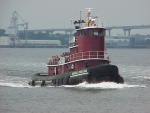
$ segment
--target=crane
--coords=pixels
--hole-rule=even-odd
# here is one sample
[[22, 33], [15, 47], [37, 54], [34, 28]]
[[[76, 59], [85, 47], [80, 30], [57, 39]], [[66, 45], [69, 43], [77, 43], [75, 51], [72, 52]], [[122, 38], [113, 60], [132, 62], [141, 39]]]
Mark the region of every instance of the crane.
[[[11, 16], [10, 19], [10, 24], [6, 32], [6, 35], [7, 33], [10, 37], [13, 43], [13, 45], [20, 44], [20, 41], [18, 35], [18, 28], [19, 26], [24, 27], [24, 29], [26, 32], [26, 40], [27, 38], [27, 32], [28, 26], [28, 22], [24, 22], [26, 21], [21, 17], [17, 11], [14, 11]], [[21, 19], [22, 23], [21, 23], [17, 22], [20, 20], [19, 19]]]

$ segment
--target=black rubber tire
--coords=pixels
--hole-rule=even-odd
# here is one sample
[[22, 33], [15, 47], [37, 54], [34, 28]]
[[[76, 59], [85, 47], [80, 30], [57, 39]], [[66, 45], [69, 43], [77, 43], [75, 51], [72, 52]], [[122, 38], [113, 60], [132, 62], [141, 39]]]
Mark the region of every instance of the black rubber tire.
[[43, 80], [41, 84], [41, 87], [45, 86], [45, 80]]
[[33, 79], [31, 82], [32, 87], [33, 86], [35, 86], [35, 81]]
[[56, 79], [56, 85], [54, 86], [59, 86], [59, 79]]

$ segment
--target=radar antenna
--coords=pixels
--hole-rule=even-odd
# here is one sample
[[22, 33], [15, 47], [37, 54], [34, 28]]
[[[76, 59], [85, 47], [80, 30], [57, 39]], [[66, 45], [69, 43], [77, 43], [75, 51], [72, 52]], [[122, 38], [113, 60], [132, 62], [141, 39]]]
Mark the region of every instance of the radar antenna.
[[95, 26], [96, 25], [95, 22], [97, 17], [98, 19], [98, 15], [93, 18], [91, 16], [91, 10], [94, 10], [94, 8], [84, 8], [88, 10], [87, 15], [86, 26], [89, 26], [87, 27], [91, 26]]

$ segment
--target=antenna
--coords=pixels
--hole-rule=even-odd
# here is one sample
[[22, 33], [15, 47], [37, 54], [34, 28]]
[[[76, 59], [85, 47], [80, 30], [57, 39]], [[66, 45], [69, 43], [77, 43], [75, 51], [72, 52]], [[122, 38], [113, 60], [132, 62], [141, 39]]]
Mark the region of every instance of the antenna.
[[89, 12], [92, 12], [90, 11], [95, 9], [93, 8], [86, 8], [84, 9], [88, 9]]
[[82, 10], [79, 10], [80, 14], [79, 26], [81, 26], [81, 14]]
[[72, 33], [72, 23], [73, 19], [70, 19], [71, 25], [70, 31], [69, 42], [70, 44]]
[[92, 9], [95, 9], [93, 8], [84, 8], [88, 10], [87, 16], [89, 19], [90, 14]]

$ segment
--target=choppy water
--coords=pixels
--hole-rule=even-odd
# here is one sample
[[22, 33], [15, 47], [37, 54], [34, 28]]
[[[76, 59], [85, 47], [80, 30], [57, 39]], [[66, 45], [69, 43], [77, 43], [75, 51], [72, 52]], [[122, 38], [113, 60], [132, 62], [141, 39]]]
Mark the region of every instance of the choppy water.
[[0, 113], [128, 113], [150, 113], [150, 49], [108, 49], [108, 51], [111, 55], [112, 64], [116, 64], [119, 68], [121, 76], [123, 76], [125, 80], [125, 84], [118, 84], [110, 82], [106, 82], [95, 84], [89, 84], [85, 82], [78, 85], [71, 86], [47, 87], [42, 87], [42, 88], [38, 86], [34, 87], [28, 86], [28, 82], [33, 74], [39, 72], [46, 72], [47, 70], [46, 64], [48, 58], [55, 54], [60, 54], [68, 49], [64, 49], [36, 48], [0, 48]]

